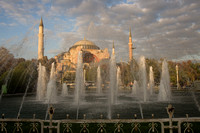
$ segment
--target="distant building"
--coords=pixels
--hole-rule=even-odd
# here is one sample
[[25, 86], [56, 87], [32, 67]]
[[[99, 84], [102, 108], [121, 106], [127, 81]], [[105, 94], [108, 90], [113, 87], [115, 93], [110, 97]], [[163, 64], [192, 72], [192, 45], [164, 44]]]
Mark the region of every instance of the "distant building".
[[57, 72], [62, 71], [66, 71], [68, 67], [75, 68], [77, 63], [78, 54], [81, 50], [82, 52], [83, 58], [83, 62], [85, 65], [89, 65], [91, 63], [97, 63], [101, 61], [102, 60], [111, 58], [108, 52], [108, 49], [106, 48], [103, 50], [102, 50], [92, 42], [88, 40], [85, 39], [80, 41], [76, 42], [72, 47], [71, 46], [67, 52], [64, 52], [55, 56], [54, 58], [56, 59], [57, 65], [57, 69], [56, 67]]

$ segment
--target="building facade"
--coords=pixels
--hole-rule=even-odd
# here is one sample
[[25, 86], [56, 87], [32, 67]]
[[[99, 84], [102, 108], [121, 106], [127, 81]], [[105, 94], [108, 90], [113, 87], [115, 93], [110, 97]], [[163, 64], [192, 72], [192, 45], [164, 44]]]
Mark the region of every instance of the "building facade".
[[103, 50], [101, 50], [96, 44], [91, 41], [85, 39], [77, 42], [71, 47], [69, 49], [67, 52], [64, 52], [55, 56], [56, 63], [57, 65], [57, 69], [56, 67], [57, 72], [64, 71], [66, 71], [69, 67], [71, 68], [75, 68], [77, 63], [78, 58], [78, 54], [81, 50], [82, 52], [82, 57], [84, 65], [89, 65], [91, 63], [97, 63], [101, 61], [102, 60], [111, 58], [110, 57], [107, 47]]

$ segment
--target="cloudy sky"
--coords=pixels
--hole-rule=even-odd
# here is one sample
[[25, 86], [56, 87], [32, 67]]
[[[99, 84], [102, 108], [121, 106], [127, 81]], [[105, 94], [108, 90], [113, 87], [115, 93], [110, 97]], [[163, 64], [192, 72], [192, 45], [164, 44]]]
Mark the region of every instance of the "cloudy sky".
[[128, 58], [128, 43], [129, 27], [131, 27], [134, 46], [136, 48], [133, 52], [133, 56], [137, 58], [142, 55], [149, 58], [163, 58], [165, 57], [170, 60], [173, 59], [200, 59], [200, 0], [0, 0], [0, 45], [10, 49], [16, 57], [23, 57], [27, 59], [37, 58], [37, 38], [39, 22], [42, 15], [45, 29], [45, 54], [50, 58], [61, 52], [66, 51], [77, 41], [81, 40], [85, 37], [90, 40], [96, 43], [101, 49], [108, 48], [111, 53], [112, 43], [114, 39], [116, 51], [118, 61], [122, 60], [127, 62]]

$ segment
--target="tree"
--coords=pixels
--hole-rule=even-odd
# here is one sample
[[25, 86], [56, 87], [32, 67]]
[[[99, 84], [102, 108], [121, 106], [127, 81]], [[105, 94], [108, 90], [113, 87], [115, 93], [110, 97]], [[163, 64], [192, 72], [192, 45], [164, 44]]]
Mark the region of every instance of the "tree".
[[[9, 71], [6, 71], [0, 78], [0, 85], [7, 84], [7, 89], [8, 93], [24, 93], [26, 88], [28, 87], [31, 88], [29, 91], [33, 91], [35, 88], [37, 81], [37, 67], [36, 62], [26, 61], [22, 62], [20, 62], [15, 68]], [[31, 80], [30, 84], [28, 84], [29, 82], [29, 80]], [[30, 86], [27, 86], [28, 85]]]
[[15, 66], [15, 62], [16, 62], [13, 55], [5, 48], [4, 47], [0, 47], [0, 75], [1, 75], [6, 71], [12, 67], [13, 67], [14, 64]]

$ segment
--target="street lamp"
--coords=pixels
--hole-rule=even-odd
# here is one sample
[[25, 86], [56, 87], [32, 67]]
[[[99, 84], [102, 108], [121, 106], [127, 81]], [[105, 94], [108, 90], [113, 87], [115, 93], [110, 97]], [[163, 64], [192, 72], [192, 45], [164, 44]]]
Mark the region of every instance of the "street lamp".
[[180, 87], [179, 82], [179, 68], [177, 64], [176, 67], [176, 71], [177, 83], [177, 89], [178, 91]]

